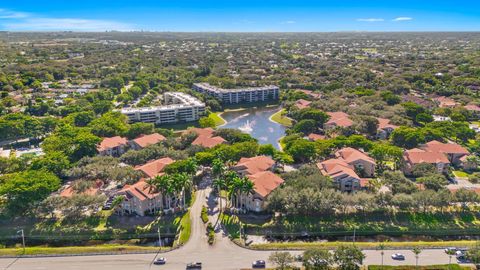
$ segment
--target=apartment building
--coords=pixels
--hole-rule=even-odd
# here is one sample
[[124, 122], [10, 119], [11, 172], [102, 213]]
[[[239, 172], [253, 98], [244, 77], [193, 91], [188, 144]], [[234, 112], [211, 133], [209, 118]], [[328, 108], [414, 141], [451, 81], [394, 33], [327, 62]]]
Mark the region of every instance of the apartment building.
[[196, 98], [181, 92], [168, 92], [164, 94], [164, 101], [165, 105], [148, 107], [134, 108], [125, 108], [121, 110], [121, 113], [127, 116], [130, 122], [143, 122], [147, 123], [164, 124], [195, 121], [205, 114], [205, 104]]
[[260, 87], [255, 87], [232, 89], [226, 89], [213, 86], [207, 83], [197, 83], [193, 85], [193, 90], [197, 91], [204, 94], [214, 97], [219, 100], [223, 103], [228, 104], [233, 104], [247, 102], [245, 103], [273, 100], [279, 100], [279, 87], [272, 85]]

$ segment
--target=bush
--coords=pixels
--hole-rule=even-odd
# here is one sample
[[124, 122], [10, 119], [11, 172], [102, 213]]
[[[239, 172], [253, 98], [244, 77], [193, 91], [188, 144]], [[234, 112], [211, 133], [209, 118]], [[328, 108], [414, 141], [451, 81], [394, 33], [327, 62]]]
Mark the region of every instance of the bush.
[[214, 227], [211, 222], [208, 222], [207, 227], [208, 242], [211, 246], [214, 243], [215, 239], [215, 234]]
[[206, 207], [204, 206], [202, 206], [201, 217], [202, 221], [205, 223], [209, 222], [208, 221], [208, 211]]

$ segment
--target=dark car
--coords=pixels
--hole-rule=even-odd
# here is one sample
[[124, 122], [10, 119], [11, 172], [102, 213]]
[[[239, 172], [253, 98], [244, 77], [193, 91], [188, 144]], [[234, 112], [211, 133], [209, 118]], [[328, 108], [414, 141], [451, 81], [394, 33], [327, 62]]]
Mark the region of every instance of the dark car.
[[399, 253], [396, 253], [391, 256], [393, 260], [405, 260], [405, 256], [404, 255]]
[[186, 269], [202, 269], [202, 263], [200, 262], [195, 262], [187, 264]]
[[252, 268], [265, 268], [266, 266], [266, 264], [264, 260], [257, 260], [252, 263]]
[[161, 258], [157, 258], [153, 263], [153, 264], [158, 265], [162, 265], [166, 264], [166, 259], [162, 257]]

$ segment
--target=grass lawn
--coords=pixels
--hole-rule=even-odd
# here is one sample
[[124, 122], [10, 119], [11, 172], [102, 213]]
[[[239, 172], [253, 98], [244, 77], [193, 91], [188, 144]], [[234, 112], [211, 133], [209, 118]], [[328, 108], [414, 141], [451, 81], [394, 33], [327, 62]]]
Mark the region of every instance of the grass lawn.
[[[353, 242], [345, 242], [338, 241], [334, 242], [280, 242], [260, 244], [254, 244], [250, 245], [250, 248], [262, 250], [294, 250], [311, 248], [315, 247], [316, 248], [333, 249], [341, 245], [351, 245]], [[453, 246], [466, 247], [471, 247], [476, 245], [478, 243], [475, 241], [463, 240], [457, 241], [442, 241], [426, 242], [422, 241], [410, 242], [382, 242], [386, 248], [405, 248], [420, 247], [424, 248], [441, 247], [449, 247]], [[360, 248], [373, 249], [377, 247], [381, 242], [355, 242], [355, 245]]]
[[[26, 247], [25, 255], [41, 255], [64, 254], [86, 254], [93, 253], [128, 252], [140, 252], [145, 251], [145, 252], [158, 250], [158, 247], [148, 246], [125, 245], [117, 244], [105, 244], [107, 245], [85, 246], [56, 247], [46, 247], [42, 246], [36, 247]], [[15, 256], [23, 254], [23, 248], [0, 248], [0, 256]], [[166, 246], [165, 249], [169, 249]]]
[[389, 266], [383, 265], [385, 266], [377, 265], [370, 265], [368, 266], [368, 270], [408, 270], [412, 269], [425, 270], [468, 270], [472, 269], [471, 267], [467, 266], [461, 266], [457, 264], [453, 264], [447, 265], [449, 264], [445, 265], [438, 265], [420, 266], [419, 265], [417, 269], [414, 265], [393, 266]]
[[223, 224], [224, 224], [230, 237], [234, 239], [239, 238], [240, 236], [240, 226], [238, 217], [235, 216], [222, 213], [220, 219], [222, 223]]
[[182, 217], [178, 217], [175, 221], [175, 223], [180, 222], [179, 230], [179, 234], [178, 238], [177, 245], [182, 245], [186, 243], [189, 239], [191, 234], [191, 227], [190, 210], [188, 210]]
[[281, 115], [287, 110], [283, 109], [279, 111], [272, 115], [270, 119], [275, 122], [288, 127], [292, 126], [292, 120], [288, 117]]
[[463, 171], [462, 171], [457, 170], [453, 171], [453, 174], [457, 177], [464, 178], [468, 178], [469, 174]]
[[209, 114], [209, 118], [211, 118], [215, 121], [215, 125], [218, 126], [224, 125], [226, 122], [221, 116], [221, 112], [217, 112], [213, 113], [213, 112]]

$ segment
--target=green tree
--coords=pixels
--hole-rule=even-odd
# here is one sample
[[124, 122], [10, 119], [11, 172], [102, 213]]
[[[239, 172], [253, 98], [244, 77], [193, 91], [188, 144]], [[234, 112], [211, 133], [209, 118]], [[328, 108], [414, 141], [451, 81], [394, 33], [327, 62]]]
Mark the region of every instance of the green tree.
[[289, 268], [294, 261], [294, 259], [292, 255], [288, 252], [272, 252], [270, 256], [269, 257], [269, 261], [276, 265], [277, 266], [276, 269], [285, 270]]
[[4, 196], [6, 199], [6, 206], [11, 212], [20, 213], [24, 213], [49, 196], [53, 192], [59, 189], [60, 185], [60, 179], [53, 173], [42, 170], [28, 170], [21, 172], [2, 176], [0, 179], [0, 196]]
[[126, 134], [129, 129], [129, 126], [127, 122], [127, 117], [119, 112], [108, 112], [100, 117], [95, 119], [88, 125], [91, 129], [93, 134], [100, 137], [107, 137], [120, 136]]
[[325, 249], [315, 248], [310, 248], [306, 250], [305, 250], [302, 257], [303, 265], [306, 269], [307, 270], [328, 270], [330, 265], [332, 262], [332, 255], [329, 251]]
[[212, 127], [212, 128], [216, 126], [215, 120], [213, 118], [209, 117], [201, 117], [199, 120], [199, 126], [203, 128]]
[[141, 135], [148, 135], [154, 133], [154, 124], [150, 123], [149, 123], [137, 122], [139, 123], [135, 123], [131, 124], [126, 134], [127, 138], [129, 139], [133, 139], [138, 137]]
[[300, 162], [304, 162], [310, 160], [312, 160], [316, 155], [316, 150], [315, 143], [307, 140], [301, 139], [291, 142], [287, 147], [286, 152], [293, 157], [294, 160]]
[[359, 248], [353, 245], [349, 246], [343, 245], [338, 247], [335, 251], [333, 256], [334, 262], [338, 265], [340, 269], [345, 270], [353, 270], [360, 269], [360, 265], [362, 265], [365, 256]]

